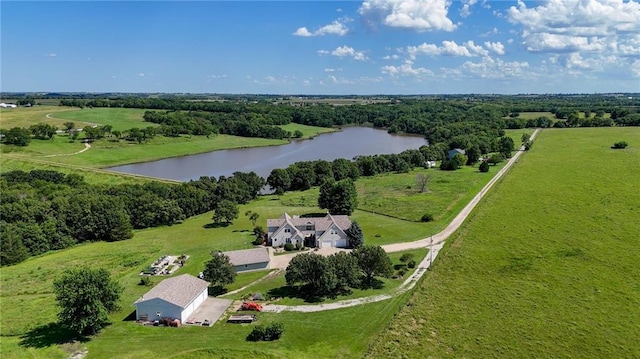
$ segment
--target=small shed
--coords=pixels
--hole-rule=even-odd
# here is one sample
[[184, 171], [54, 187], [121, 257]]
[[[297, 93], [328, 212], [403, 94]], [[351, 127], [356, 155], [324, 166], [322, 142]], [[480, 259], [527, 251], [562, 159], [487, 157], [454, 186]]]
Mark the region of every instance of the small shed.
[[460, 154], [465, 155], [466, 153], [466, 151], [458, 148], [457, 148], [450, 150], [448, 153], [448, 157], [451, 161], [456, 154]]
[[183, 274], [172, 278], [165, 279], [144, 295], [135, 302], [137, 320], [154, 320], [162, 318], [167, 318], [180, 319], [181, 322], [185, 322], [188, 318], [208, 297], [208, 289], [209, 283], [203, 280], [187, 274]]
[[252, 249], [224, 252], [224, 254], [228, 256], [232, 265], [237, 273], [242, 272], [257, 270], [269, 269], [270, 258], [266, 248], [261, 247]]

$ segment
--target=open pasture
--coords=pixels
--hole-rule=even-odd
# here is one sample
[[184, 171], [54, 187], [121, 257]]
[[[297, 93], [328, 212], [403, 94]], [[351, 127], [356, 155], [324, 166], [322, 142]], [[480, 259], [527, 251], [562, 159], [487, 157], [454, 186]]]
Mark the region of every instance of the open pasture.
[[146, 109], [122, 108], [83, 108], [83, 109], [63, 107], [67, 111], [58, 112], [49, 116], [60, 119], [64, 122], [70, 121], [76, 123], [76, 127], [80, 128], [87, 125], [111, 125], [114, 130], [124, 131], [134, 127], [142, 128], [147, 127], [156, 127], [160, 125], [153, 123], [144, 121], [143, 116]]
[[[389, 357], [420, 358], [427, 356], [440, 358], [531, 357], [572, 357], [609, 358], [638, 357], [640, 353], [640, 288], [639, 246], [640, 221], [636, 220], [640, 209], [640, 130], [636, 128], [587, 128], [583, 129], [545, 129], [537, 139], [537, 144], [483, 201], [457, 233], [451, 238], [431, 271], [390, 325], [378, 336], [367, 355], [371, 358]], [[614, 150], [609, 147], [622, 139], [630, 144], [626, 150]]]

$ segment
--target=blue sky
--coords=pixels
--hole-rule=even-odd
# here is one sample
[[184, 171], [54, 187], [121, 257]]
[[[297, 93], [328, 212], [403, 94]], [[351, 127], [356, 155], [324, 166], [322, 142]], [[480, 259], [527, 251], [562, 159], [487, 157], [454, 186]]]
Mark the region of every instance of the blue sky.
[[256, 93], [285, 94], [405, 94], [462, 93], [561, 93], [640, 92], [640, 2], [628, 0], [559, 0], [541, 1], [439, 0], [368, 0], [343, 2], [307, 1], [82, 2], [41, 2], [1, 1], [1, 91]]

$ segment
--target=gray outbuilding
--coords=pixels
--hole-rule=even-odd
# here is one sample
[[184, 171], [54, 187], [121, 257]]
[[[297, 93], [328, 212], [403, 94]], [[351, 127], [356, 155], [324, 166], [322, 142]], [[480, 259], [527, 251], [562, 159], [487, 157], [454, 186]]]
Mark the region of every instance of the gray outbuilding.
[[269, 269], [270, 258], [266, 248], [262, 247], [252, 249], [224, 252], [224, 254], [228, 256], [232, 265], [237, 273], [249, 271]]
[[172, 278], [165, 279], [144, 295], [135, 302], [137, 320], [147, 320], [151, 321], [166, 318], [179, 319], [184, 323], [187, 319], [208, 297], [208, 282], [187, 274], [183, 274]]

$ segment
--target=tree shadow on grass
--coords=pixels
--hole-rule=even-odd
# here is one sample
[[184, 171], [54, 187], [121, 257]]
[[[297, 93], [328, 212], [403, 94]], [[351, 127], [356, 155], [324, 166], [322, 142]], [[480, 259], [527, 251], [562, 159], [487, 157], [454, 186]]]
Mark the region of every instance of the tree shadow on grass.
[[365, 281], [367, 280], [362, 281], [361, 286], [360, 284], [360, 289], [374, 289], [378, 290], [383, 288], [385, 284], [384, 281], [374, 277], [375, 278], [372, 278], [370, 282]]
[[220, 285], [216, 286], [212, 286], [208, 287], [208, 295], [211, 296], [217, 296], [222, 295], [228, 292], [228, 289], [223, 286], [218, 286]]
[[21, 336], [20, 346], [30, 348], [45, 348], [54, 345], [63, 344], [75, 341], [78, 341], [83, 343], [89, 341], [88, 337], [81, 336], [58, 323], [50, 323], [35, 328]]
[[231, 224], [229, 223], [208, 223], [202, 226], [206, 229], [219, 228], [227, 227]]
[[304, 299], [303, 300], [308, 303], [316, 303], [323, 302], [324, 298], [308, 292], [303, 289], [305, 288], [290, 286], [283, 286], [276, 288], [271, 289], [266, 293], [271, 297], [294, 298]]

